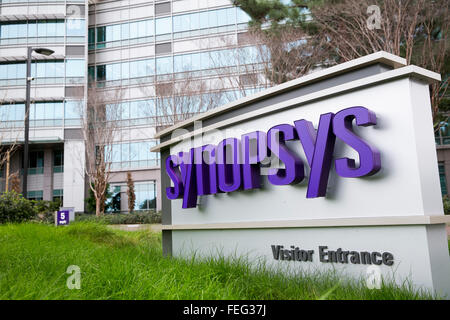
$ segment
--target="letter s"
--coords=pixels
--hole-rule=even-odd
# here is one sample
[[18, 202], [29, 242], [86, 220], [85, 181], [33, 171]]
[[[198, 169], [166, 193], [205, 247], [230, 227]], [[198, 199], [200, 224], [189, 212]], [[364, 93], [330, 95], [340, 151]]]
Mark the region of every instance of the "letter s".
[[355, 135], [352, 129], [352, 123], [353, 119], [356, 119], [356, 126], [365, 126], [376, 125], [376, 114], [364, 107], [356, 106], [339, 111], [335, 116], [333, 120], [333, 130], [335, 135], [359, 153], [360, 163], [359, 168], [356, 168], [354, 159], [344, 158], [337, 159], [335, 162], [336, 171], [339, 176], [344, 177], [356, 177], [369, 176], [374, 174], [380, 170], [381, 164], [380, 154], [377, 148], [371, 146], [359, 137]]
[[175, 155], [171, 155], [166, 158], [166, 171], [168, 175], [172, 181], [175, 187], [170, 187], [166, 188], [166, 195], [169, 200], [177, 199], [183, 197], [184, 189], [180, 170], [179, 169], [180, 164], [179, 163], [179, 158]]
[[275, 169], [273, 168], [269, 169], [268, 181], [273, 185], [286, 185], [300, 183], [304, 178], [304, 166], [302, 160], [290, 151], [285, 145], [285, 141], [298, 139], [298, 135], [293, 126], [286, 124], [281, 124], [271, 128], [268, 132], [267, 137], [267, 144], [270, 151], [278, 157], [285, 165], [285, 169]]

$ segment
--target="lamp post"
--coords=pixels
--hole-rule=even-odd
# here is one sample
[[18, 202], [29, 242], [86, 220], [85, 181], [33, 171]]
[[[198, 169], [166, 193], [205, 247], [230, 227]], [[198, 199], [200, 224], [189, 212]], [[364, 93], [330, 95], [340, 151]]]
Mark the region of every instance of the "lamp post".
[[24, 155], [23, 164], [24, 168], [23, 177], [23, 181], [22, 194], [24, 198], [27, 198], [27, 178], [28, 174], [29, 142], [29, 122], [30, 102], [31, 82], [33, 79], [31, 76], [31, 67], [32, 53], [33, 51], [37, 53], [42, 55], [49, 56], [55, 52], [51, 49], [43, 48], [39, 48], [27, 47], [27, 60], [26, 83], [26, 92], [25, 115], [24, 149]]

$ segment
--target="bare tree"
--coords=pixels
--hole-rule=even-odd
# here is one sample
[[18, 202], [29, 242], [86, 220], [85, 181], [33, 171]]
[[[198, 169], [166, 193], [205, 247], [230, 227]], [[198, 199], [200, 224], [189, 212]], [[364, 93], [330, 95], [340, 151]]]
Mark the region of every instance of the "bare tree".
[[9, 179], [10, 181], [10, 190], [15, 192], [19, 194], [20, 192], [21, 194], [21, 182], [19, 177], [19, 173], [18, 171], [11, 174]]
[[99, 89], [94, 82], [89, 90], [88, 98], [85, 107], [80, 108], [82, 123], [82, 130], [85, 146], [85, 175], [87, 176], [90, 188], [94, 196], [96, 203], [96, 216], [104, 215], [107, 190], [111, 175], [111, 166], [114, 155], [114, 151], [113, 144], [117, 141], [119, 133], [119, 125], [121, 109], [121, 102], [123, 95], [123, 91], [121, 87], [117, 87], [112, 89]]
[[[346, 61], [381, 50], [405, 57], [408, 64], [412, 63], [439, 73], [445, 73], [444, 68], [449, 56], [449, 47], [448, 36], [450, 23], [449, 0], [342, 0], [331, 3], [325, 2], [323, 4], [310, 7], [314, 22], [319, 27], [315, 37], [328, 52], [330, 57], [334, 57], [338, 61]], [[438, 118], [440, 101], [444, 96], [448, 86], [448, 80], [430, 86], [433, 116], [436, 124]], [[369, 7], [376, 8], [371, 17]]]
[[159, 130], [190, 118], [197, 114], [217, 107], [220, 103], [222, 91], [213, 91], [207, 80], [195, 77], [193, 72], [189, 71], [177, 74], [177, 77], [171, 74], [164, 77], [156, 78], [153, 88], [155, 92], [150, 92], [149, 86], [144, 85], [140, 86], [141, 89], [146, 96], [154, 96], [154, 105], [146, 108], [145, 112], [147, 116], [153, 118], [157, 129]]
[[[16, 128], [13, 121], [9, 121], [8, 112], [7, 108], [14, 105], [11, 103], [7, 104], [0, 104], [0, 109], [0, 167], [6, 169], [5, 176], [5, 191], [8, 192], [10, 188], [9, 185], [11, 178], [10, 168], [10, 164], [11, 158], [20, 147], [18, 140], [19, 134], [22, 130]], [[19, 193], [20, 191], [20, 184], [19, 186]]]
[[214, 52], [210, 58], [217, 77], [222, 83], [223, 90], [234, 94], [230, 100], [236, 99], [270, 87], [295, 79], [308, 73], [320, 64], [324, 62], [322, 58], [324, 54], [321, 46], [313, 44], [316, 39], [311, 39], [301, 27], [288, 24], [267, 30], [259, 25], [250, 26], [247, 31], [238, 34], [237, 42], [229, 41], [229, 38], [223, 37], [222, 43], [226, 43], [225, 49]]

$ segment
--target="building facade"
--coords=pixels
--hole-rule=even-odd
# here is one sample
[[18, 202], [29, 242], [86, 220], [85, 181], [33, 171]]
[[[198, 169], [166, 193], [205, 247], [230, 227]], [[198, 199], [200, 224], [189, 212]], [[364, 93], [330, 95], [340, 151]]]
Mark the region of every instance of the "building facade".
[[[85, 102], [87, 91], [87, 28], [88, 6], [85, 0], [55, 1], [26, 1], [2, 0], [0, 7], [0, 91], [1, 139], [4, 144], [14, 141], [23, 145], [24, 137], [24, 128], [27, 48], [49, 48], [55, 52], [47, 57], [34, 52], [32, 58], [32, 67], [31, 76], [34, 78], [31, 85], [30, 128], [29, 137], [30, 144], [28, 186], [28, 195], [29, 199], [63, 200], [64, 205], [75, 207], [79, 212], [84, 209], [85, 184], [83, 179], [82, 160], [79, 155], [85, 150], [80, 132], [80, 118], [78, 110]], [[23, 169], [23, 148], [19, 148], [10, 161], [10, 172], [22, 175]], [[5, 188], [5, 171], [2, 167], [2, 188]]]
[[[98, 92], [121, 93], [119, 124], [120, 130], [113, 146], [111, 187], [114, 211], [128, 211], [126, 175], [131, 172], [136, 191], [135, 210], [160, 209], [160, 165], [157, 153], [151, 153], [150, 148], [158, 143], [154, 136], [158, 127], [225, 103], [260, 89], [256, 82], [248, 79], [249, 67], [254, 64], [254, 53], [245, 41], [245, 33], [249, 19], [243, 11], [233, 6], [229, 0], [135, 1], [10, 1], [1, 1], [1, 34], [0, 55], [2, 111], [2, 141], [14, 140], [23, 143], [26, 51], [28, 46], [50, 48], [56, 52], [49, 57], [33, 55], [32, 106], [30, 116], [30, 128], [29, 198], [49, 200], [61, 198], [65, 207], [75, 207], [77, 211], [84, 211], [89, 188], [83, 170], [84, 145], [82, 139], [80, 120], [80, 111], [89, 101], [88, 95]], [[21, 172], [23, 152], [19, 150], [11, 161], [11, 172]], [[6, 175], [2, 170], [3, 188]]]
[[[230, 0], [173, 0], [169, 1], [123, 0], [86, 1], [74, 0], [1, 0], [0, 5], [0, 106], [2, 142], [14, 141], [23, 142], [26, 58], [27, 47], [45, 47], [56, 51], [50, 57], [33, 54], [30, 123], [30, 153], [28, 187], [28, 198], [48, 200], [62, 199], [65, 207], [75, 207], [76, 211], [86, 211], [85, 198], [89, 197], [89, 188], [84, 172], [84, 143], [81, 131], [80, 112], [89, 102], [89, 96], [101, 92], [111, 92], [111, 97], [120, 94], [119, 115], [119, 130], [112, 149], [110, 190], [115, 211], [128, 212], [126, 172], [131, 172], [135, 184], [136, 196], [135, 210], [161, 209], [160, 162], [158, 154], [150, 152], [150, 148], [159, 143], [155, 136], [158, 129], [202, 111], [221, 105], [264, 88], [267, 83], [261, 76], [256, 49], [250, 44], [246, 35], [249, 18], [242, 10], [233, 6]], [[21, 173], [23, 152], [20, 148], [11, 161], [11, 172]], [[445, 158], [443, 148], [438, 148], [439, 161], [447, 164], [450, 174], [450, 155]], [[443, 190], [447, 193], [446, 182], [450, 180], [442, 169]], [[3, 190], [5, 182], [5, 169], [1, 173]]]

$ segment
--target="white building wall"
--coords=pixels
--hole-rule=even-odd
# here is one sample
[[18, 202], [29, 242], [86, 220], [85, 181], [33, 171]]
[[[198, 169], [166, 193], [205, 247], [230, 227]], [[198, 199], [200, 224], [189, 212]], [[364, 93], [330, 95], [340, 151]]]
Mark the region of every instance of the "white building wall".
[[84, 159], [85, 149], [83, 140], [66, 140], [64, 146], [64, 181], [63, 185], [64, 193], [64, 197], [63, 201], [64, 207], [75, 207], [75, 212], [84, 212], [84, 206], [85, 183], [84, 174]]

